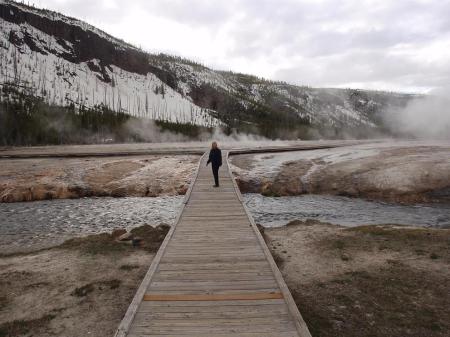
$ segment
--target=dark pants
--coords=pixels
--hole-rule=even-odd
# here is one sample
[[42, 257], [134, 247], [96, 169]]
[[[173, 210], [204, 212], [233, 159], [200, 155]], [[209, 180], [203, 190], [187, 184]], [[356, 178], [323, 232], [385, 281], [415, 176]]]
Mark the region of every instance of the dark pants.
[[219, 186], [219, 178], [218, 176], [219, 166], [216, 166], [212, 165], [212, 171], [214, 176], [215, 186]]

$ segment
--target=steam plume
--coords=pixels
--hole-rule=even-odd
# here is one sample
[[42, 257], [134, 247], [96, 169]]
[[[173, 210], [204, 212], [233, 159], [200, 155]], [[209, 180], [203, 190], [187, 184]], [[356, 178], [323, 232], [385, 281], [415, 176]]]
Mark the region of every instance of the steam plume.
[[385, 121], [391, 130], [396, 134], [404, 135], [422, 139], [450, 139], [450, 99], [448, 95], [450, 93], [450, 89], [440, 89], [439, 91], [435, 91], [426, 96], [419, 97], [409, 102], [405, 108], [391, 112], [385, 116]]

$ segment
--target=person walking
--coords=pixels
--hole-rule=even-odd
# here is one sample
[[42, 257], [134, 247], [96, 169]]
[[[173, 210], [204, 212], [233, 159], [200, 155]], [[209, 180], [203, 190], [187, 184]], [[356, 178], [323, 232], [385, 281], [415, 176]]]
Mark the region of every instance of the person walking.
[[221, 151], [218, 147], [217, 142], [213, 141], [212, 146], [209, 154], [209, 158], [206, 165], [207, 167], [210, 162], [212, 166], [212, 170], [214, 178], [215, 183], [214, 187], [219, 187], [219, 179], [218, 175], [219, 167], [222, 166], [222, 158]]

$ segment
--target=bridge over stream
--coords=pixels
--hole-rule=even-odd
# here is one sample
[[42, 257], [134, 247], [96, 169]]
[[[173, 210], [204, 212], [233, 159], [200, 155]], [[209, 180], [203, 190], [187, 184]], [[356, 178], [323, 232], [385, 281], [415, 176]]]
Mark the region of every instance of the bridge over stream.
[[220, 171], [220, 188], [214, 188], [210, 166], [206, 168], [206, 155], [202, 157], [178, 218], [167, 235], [126, 313], [116, 333], [116, 337], [161, 336], [182, 337], [223, 337], [227, 336], [258, 337], [306, 337], [311, 335], [257, 227], [242, 202], [241, 195], [228, 167], [228, 153], [224, 153], [226, 159]]

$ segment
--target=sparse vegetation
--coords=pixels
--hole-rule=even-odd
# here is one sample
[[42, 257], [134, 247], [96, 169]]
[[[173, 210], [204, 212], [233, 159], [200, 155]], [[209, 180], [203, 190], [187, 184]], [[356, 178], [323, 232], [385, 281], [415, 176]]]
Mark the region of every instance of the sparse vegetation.
[[5, 308], [7, 304], [7, 300], [6, 296], [0, 296], [0, 311], [4, 309]]
[[71, 294], [73, 296], [80, 297], [84, 297], [88, 295], [97, 289], [102, 291], [104, 287], [112, 290], [116, 289], [120, 286], [121, 282], [120, 280], [116, 279], [110, 279], [112, 280], [108, 280], [96, 281], [74, 289]]
[[58, 248], [67, 249], [71, 249], [76, 250], [82, 253], [91, 255], [102, 254], [112, 254], [123, 253], [132, 251], [131, 245], [124, 244], [116, 241], [110, 234], [106, 233], [102, 233], [100, 234], [92, 235], [85, 237], [70, 239], [61, 244]]
[[[130, 242], [115, 242], [109, 234], [92, 235], [88, 237], [71, 240], [60, 246], [36, 252], [0, 258], [0, 337], [41, 336], [112, 336], [124, 314], [149, 266], [154, 255], [148, 251], [156, 251], [164, 238], [168, 225], [163, 225], [157, 229], [147, 226], [134, 230], [135, 235], [139, 234], [142, 239], [142, 247], [133, 247]], [[145, 240], [151, 241], [148, 247]]]
[[449, 297], [446, 288], [446, 280], [437, 276], [414, 270], [401, 263], [395, 263], [370, 272], [362, 270], [344, 273], [340, 276], [329, 281], [308, 285], [308, 291], [303, 291], [301, 286], [292, 290], [295, 301], [299, 304], [303, 315], [313, 336], [329, 337], [342, 336], [381, 336], [385, 337], [410, 336], [445, 336], [449, 330], [448, 321], [448, 305]]
[[34, 332], [34, 333], [40, 329], [44, 328], [48, 325], [50, 321], [54, 319], [56, 316], [52, 314], [48, 314], [36, 319], [26, 320], [17, 320], [9, 322], [4, 323], [0, 325], [0, 337], [16, 337], [21, 336], [30, 332]]
[[167, 131], [175, 133], [184, 135], [193, 139], [197, 139], [203, 134], [207, 134], [211, 135], [213, 131], [213, 128], [203, 127], [198, 125], [187, 123], [177, 123], [165, 121], [155, 121], [155, 124], [159, 127], [162, 132]]
[[[91, 255], [102, 254], [112, 254], [132, 252], [135, 248], [130, 244], [126, 242], [119, 242], [108, 232], [84, 237], [69, 239], [56, 248], [65, 249], [69, 249], [76, 250], [82, 253]], [[138, 237], [141, 239], [141, 243], [138, 247], [146, 250], [150, 252], [156, 252], [161, 244], [170, 228], [169, 225], [162, 224], [155, 227], [148, 225], [141, 226], [130, 230], [134, 237]]]
[[77, 288], [70, 294], [73, 296], [80, 297], [84, 297], [88, 295], [90, 293], [94, 291], [94, 285], [91, 283]]
[[124, 264], [119, 267], [119, 269], [124, 271], [128, 271], [139, 268], [139, 266], [137, 265], [128, 264]]
[[395, 337], [399, 336], [428, 337], [445, 337], [450, 330], [449, 317], [450, 295], [447, 288], [450, 239], [450, 230], [444, 229], [412, 228], [388, 225], [345, 228], [309, 220], [305, 222], [294, 221], [284, 228], [265, 230], [266, 240], [276, 261], [280, 256], [279, 251], [286, 250], [289, 257], [282, 259], [278, 264], [305, 321], [313, 336], [327, 337], [346, 336], [352, 337], [369, 336]]
[[142, 239], [141, 247], [146, 250], [150, 252], [156, 252], [163, 241], [166, 235], [170, 229], [170, 226], [166, 224], [162, 224], [155, 227], [148, 225], [141, 226], [131, 230], [131, 234]]

